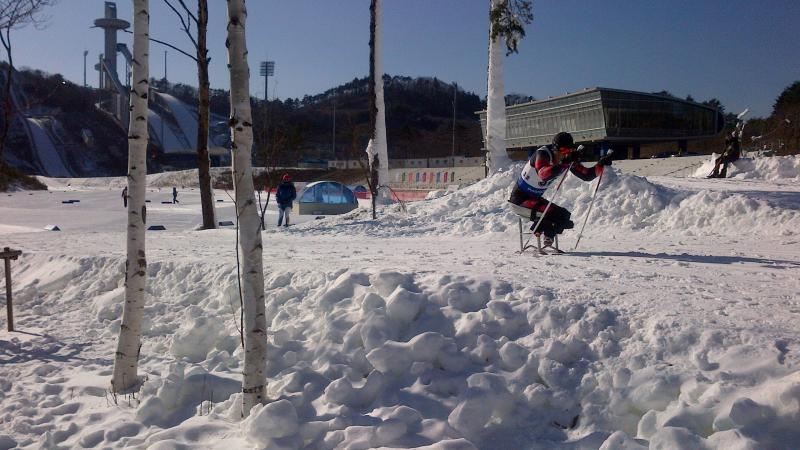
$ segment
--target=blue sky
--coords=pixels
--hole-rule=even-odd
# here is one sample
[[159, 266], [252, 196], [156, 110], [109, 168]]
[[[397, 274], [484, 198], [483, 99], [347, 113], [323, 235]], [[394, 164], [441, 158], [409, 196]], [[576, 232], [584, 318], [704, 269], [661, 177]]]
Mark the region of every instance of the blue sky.
[[[730, 112], [737, 112], [748, 106], [756, 117], [768, 115], [780, 90], [800, 78], [800, 0], [665, 0], [534, 0], [534, 20], [517, 54], [505, 59], [506, 91], [544, 98], [594, 86], [651, 92], [665, 89], [681, 97], [691, 94], [697, 101], [718, 97]], [[276, 76], [270, 79], [270, 97], [288, 98], [315, 94], [368, 73], [369, 0], [249, 0], [248, 31], [251, 71], [251, 93], [263, 98], [263, 78], [257, 76], [259, 60], [276, 60]], [[384, 0], [384, 72], [412, 76], [434, 76], [485, 96], [488, 0]], [[102, 49], [102, 31], [90, 27], [103, 10], [103, 0], [64, 0], [49, 10], [50, 24], [44, 31], [30, 28], [13, 32], [15, 64], [58, 73], [77, 83], [83, 83], [83, 50], [89, 50], [88, 82], [97, 85], [97, 73], [91, 69]], [[224, 41], [226, 12], [224, 0], [210, 0], [209, 37], [212, 87], [228, 87]], [[151, 0], [151, 36], [191, 49], [172, 12], [159, 0]], [[168, 79], [196, 85], [195, 62], [168, 49]], [[151, 49], [151, 76], [164, 76], [164, 47], [154, 43]], [[130, 19], [131, 1], [117, 1], [120, 18]], [[130, 43], [130, 35], [120, 35], [120, 41]]]

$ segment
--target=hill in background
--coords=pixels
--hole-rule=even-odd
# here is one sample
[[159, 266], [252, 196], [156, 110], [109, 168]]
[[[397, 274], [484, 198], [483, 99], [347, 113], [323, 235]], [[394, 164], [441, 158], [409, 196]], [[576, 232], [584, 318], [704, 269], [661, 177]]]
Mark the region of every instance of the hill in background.
[[[124, 174], [127, 161], [126, 132], [112, 117], [94, 107], [107, 93], [66, 81], [60, 74], [49, 74], [38, 70], [22, 69], [15, 74], [15, 95], [18, 105], [5, 158], [13, 166], [33, 175], [41, 173], [23, 125], [24, 117], [34, 116], [51, 122], [49, 129], [63, 145], [61, 149], [72, 173], [78, 176], [111, 176]], [[361, 158], [369, 137], [368, 78], [359, 78], [316, 95], [282, 100], [252, 100], [255, 138], [254, 159], [258, 165], [292, 166], [303, 160]], [[384, 80], [389, 153], [391, 158], [423, 158], [455, 154], [473, 156], [481, 155], [482, 140], [479, 121], [474, 113], [485, 106], [478, 96], [435, 78], [417, 78], [385, 75]], [[197, 89], [193, 86], [152, 79], [153, 88], [176, 97], [195, 110]], [[212, 90], [211, 101], [212, 113], [225, 117], [229, 115], [228, 90]], [[165, 169], [154, 151], [150, 151], [148, 165], [151, 172]], [[454, 93], [456, 98], [454, 127]]]
[[[252, 100], [257, 164], [265, 164], [274, 157], [276, 165], [293, 165], [304, 159], [338, 159], [361, 158], [369, 138], [369, 114], [368, 77], [356, 79], [316, 95], [265, 102], [257, 99]], [[480, 125], [475, 112], [485, 107], [485, 103], [477, 95], [435, 78], [425, 77], [416, 78], [384, 75], [384, 88], [389, 158], [422, 158], [451, 155], [454, 151], [458, 155], [481, 156], [482, 141]], [[172, 84], [159, 80], [152, 80], [153, 86], [174, 96], [189, 104], [194, 104], [197, 93], [195, 87], [182, 84]], [[214, 89], [211, 96], [211, 112], [224, 116], [229, 116], [228, 91]], [[454, 93], [456, 98], [455, 113], [455, 134], [453, 129]], [[335, 137], [334, 132], [334, 110], [335, 114]]]

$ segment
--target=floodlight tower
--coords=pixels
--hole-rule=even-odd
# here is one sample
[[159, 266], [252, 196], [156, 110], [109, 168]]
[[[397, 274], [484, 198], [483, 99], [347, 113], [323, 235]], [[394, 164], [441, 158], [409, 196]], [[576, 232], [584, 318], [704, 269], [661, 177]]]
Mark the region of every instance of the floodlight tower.
[[274, 75], [275, 61], [262, 61], [260, 64], [260, 75], [265, 78], [265, 95], [264, 97], [265, 103], [268, 99], [268, 78]]

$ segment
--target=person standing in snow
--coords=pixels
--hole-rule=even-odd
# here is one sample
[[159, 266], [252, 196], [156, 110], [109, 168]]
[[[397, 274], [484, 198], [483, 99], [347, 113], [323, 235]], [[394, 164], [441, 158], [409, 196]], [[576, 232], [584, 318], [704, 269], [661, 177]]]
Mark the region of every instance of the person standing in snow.
[[[531, 228], [536, 234], [544, 234], [544, 247], [552, 246], [556, 235], [574, 227], [570, 212], [559, 205], [552, 204], [542, 196], [558, 177], [566, 170], [570, 170], [572, 174], [585, 181], [591, 181], [603, 172], [604, 167], [612, 163], [611, 155], [607, 155], [601, 158], [594, 167], [584, 167], [580, 161], [580, 151], [575, 149], [573, 137], [568, 132], [560, 132], [555, 136], [552, 144], [538, 148], [524, 167], [508, 200], [511, 203], [531, 210], [530, 220], [534, 222]], [[538, 231], [533, 229], [538, 221], [537, 213], [542, 214], [546, 209], [546, 215], [541, 221]]]
[[[715, 160], [715, 165], [711, 173], [706, 178], [726, 178], [728, 164], [734, 162], [740, 158], [740, 143], [742, 134], [743, 122], [739, 122], [736, 127], [725, 140], [725, 150], [720, 157]], [[723, 168], [720, 170], [720, 165]]]
[[127, 207], [128, 194], [128, 190], [127, 186], [123, 188], [121, 196], [123, 200], [123, 204], [126, 209]]
[[289, 174], [284, 174], [282, 177], [282, 182], [278, 187], [276, 193], [276, 200], [278, 204], [279, 215], [278, 220], [278, 228], [283, 223], [284, 228], [289, 226], [289, 210], [291, 210], [293, 201], [296, 197], [296, 190]]
[[180, 203], [179, 202], [177, 199], [178, 192], [176, 187], [173, 187], [172, 192], [173, 199], [172, 202], [174, 204]]

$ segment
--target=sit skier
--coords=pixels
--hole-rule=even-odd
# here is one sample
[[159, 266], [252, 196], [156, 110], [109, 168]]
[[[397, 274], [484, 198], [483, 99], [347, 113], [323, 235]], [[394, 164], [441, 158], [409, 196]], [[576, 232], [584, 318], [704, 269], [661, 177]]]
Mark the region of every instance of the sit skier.
[[[739, 122], [737, 126], [730, 134], [725, 141], [726, 148], [722, 155], [715, 160], [715, 165], [711, 173], [705, 178], [726, 178], [728, 164], [734, 162], [740, 158], [740, 142], [742, 134], [743, 122]], [[720, 170], [720, 165], [723, 168]]]
[[[560, 132], [555, 136], [552, 144], [541, 147], [535, 151], [524, 167], [519, 177], [508, 201], [513, 204], [530, 210], [530, 220], [534, 222], [531, 229], [537, 237], [544, 233], [543, 247], [553, 247], [556, 236], [565, 230], [573, 228], [574, 224], [571, 219], [571, 213], [566, 209], [543, 198], [544, 193], [563, 172], [569, 169], [572, 174], [585, 181], [592, 181], [603, 172], [604, 167], [612, 163], [611, 155], [607, 155], [601, 158], [594, 167], [584, 167], [580, 161], [580, 151], [574, 149], [574, 141], [572, 135], [566, 132]], [[546, 214], [539, 224], [539, 228], [535, 230], [538, 220], [537, 214]]]
[[289, 174], [284, 174], [282, 177], [282, 182], [278, 187], [276, 193], [276, 200], [278, 204], [279, 215], [278, 220], [278, 226], [279, 228], [283, 221], [284, 227], [289, 227], [289, 210], [291, 210], [293, 201], [296, 197], [296, 190]]

